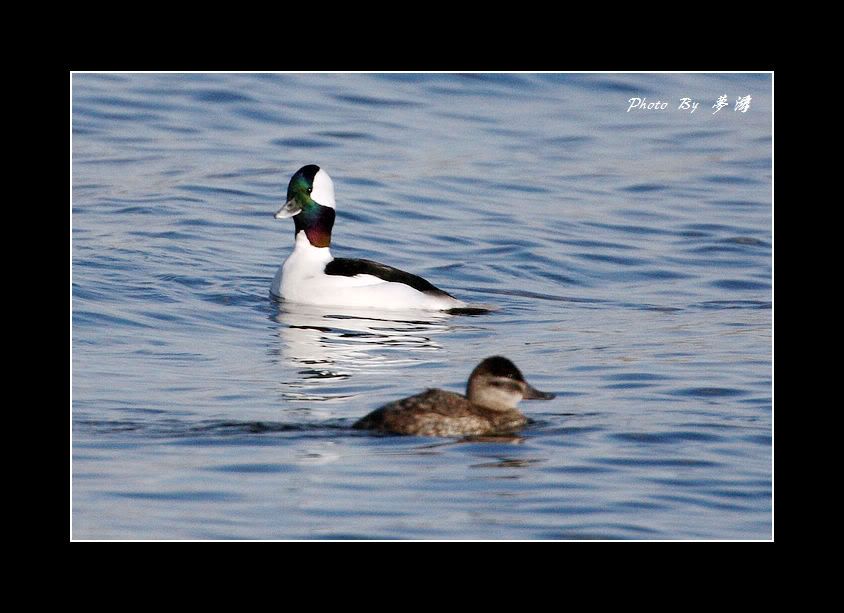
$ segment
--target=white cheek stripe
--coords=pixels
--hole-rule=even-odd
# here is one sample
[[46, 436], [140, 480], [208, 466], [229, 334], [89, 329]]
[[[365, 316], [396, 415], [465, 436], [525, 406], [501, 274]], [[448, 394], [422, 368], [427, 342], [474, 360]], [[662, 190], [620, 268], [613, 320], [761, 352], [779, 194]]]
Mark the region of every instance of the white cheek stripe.
[[329, 175], [324, 170], [320, 169], [316, 174], [313, 181], [313, 188], [310, 195], [312, 200], [323, 206], [335, 208], [335, 199], [333, 182]]

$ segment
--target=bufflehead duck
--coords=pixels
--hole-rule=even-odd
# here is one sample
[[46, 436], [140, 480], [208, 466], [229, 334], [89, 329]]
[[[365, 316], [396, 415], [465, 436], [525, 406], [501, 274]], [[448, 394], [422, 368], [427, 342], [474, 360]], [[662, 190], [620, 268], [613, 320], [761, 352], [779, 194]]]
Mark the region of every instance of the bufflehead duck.
[[509, 359], [499, 356], [485, 358], [470, 374], [465, 395], [439, 389], [429, 389], [419, 394], [390, 403], [372, 412], [355, 423], [352, 428], [424, 436], [449, 436], [498, 434], [511, 433], [524, 425], [528, 419], [515, 407], [521, 399], [553, 399], [554, 394], [539, 391], [527, 383], [518, 368]]
[[335, 196], [333, 183], [326, 171], [313, 164], [303, 167], [294, 174], [288, 185], [287, 201], [275, 214], [276, 219], [294, 217], [295, 241], [294, 250], [279, 269], [272, 283], [271, 292], [274, 296], [291, 302], [315, 305], [439, 310], [462, 309], [467, 305], [419, 276], [370, 260], [360, 259], [334, 258], [329, 249], [332, 228], [335, 220]]

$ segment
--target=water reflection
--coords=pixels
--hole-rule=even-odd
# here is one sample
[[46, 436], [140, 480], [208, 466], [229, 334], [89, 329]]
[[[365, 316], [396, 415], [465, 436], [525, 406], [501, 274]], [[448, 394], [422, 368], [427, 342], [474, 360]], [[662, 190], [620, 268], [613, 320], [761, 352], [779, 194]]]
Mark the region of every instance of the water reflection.
[[279, 303], [272, 319], [278, 324], [279, 354], [286, 365], [300, 367], [298, 372], [304, 379], [335, 380], [349, 378], [352, 373], [394, 366], [418, 361], [418, 352], [439, 352], [443, 347], [434, 337], [453, 329], [449, 322], [452, 316], [445, 313], [414, 310], [388, 310], [324, 307]]

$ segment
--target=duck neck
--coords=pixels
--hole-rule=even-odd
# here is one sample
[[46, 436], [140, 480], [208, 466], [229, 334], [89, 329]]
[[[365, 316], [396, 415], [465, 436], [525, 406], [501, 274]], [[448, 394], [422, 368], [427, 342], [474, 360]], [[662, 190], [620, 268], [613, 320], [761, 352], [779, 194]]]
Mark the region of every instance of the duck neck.
[[310, 243], [315, 247], [329, 247], [331, 240], [331, 233], [335, 218], [335, 209], [319, 205], [315, 203], [310, 203], [303, 207], [301, 212], [294, 216], [295, 230], [295, 236], [301, 231], [304, 231]]

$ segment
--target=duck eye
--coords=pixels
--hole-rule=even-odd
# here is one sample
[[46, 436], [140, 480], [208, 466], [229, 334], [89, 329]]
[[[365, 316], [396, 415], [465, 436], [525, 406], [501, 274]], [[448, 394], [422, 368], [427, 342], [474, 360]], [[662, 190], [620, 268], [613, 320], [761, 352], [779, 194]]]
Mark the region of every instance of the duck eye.
[[307, 191], [308, 191], [309, 195], [311, 193], [313, 188], [309, 187]]

